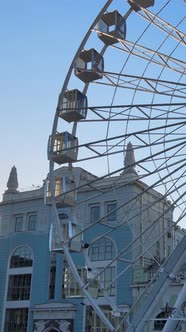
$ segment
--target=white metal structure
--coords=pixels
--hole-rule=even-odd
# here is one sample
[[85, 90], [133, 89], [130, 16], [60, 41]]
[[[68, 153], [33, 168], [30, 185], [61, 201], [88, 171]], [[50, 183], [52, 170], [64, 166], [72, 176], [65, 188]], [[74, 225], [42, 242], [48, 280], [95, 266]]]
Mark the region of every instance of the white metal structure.
[[[149, 184], [145, 191], [154, 190], [159, 191], [162, 195], [160, 199], [170, 200], [174, 206], [175, 222], [183, 225], [186, 212], [185, 207], [186, 174], [185, 169], [186, 130], [185, 99], [186, 86], [185, 79], [185, 19], [184, 14], [186, 9], [184, 0], [108, 0], [89, 29], [75, 55], [64, 82], [60, 93], [48, 146], [48, 156], [50, 164], [49, 175], [49, 181], [50, 203], [54, 211], [56, 226], [66, 259], [73, 274], [83, 291], [84, 295], [110, 331], [116, 331], [120, 328], [114, 325], [107, 319], [81, 279], [72, 258], [69, 244], [72, 240], [69, 235], [68, 240], [64, 241], [64, 235], [61, 229], [57, 209], [60, 204], [60, 197], [65, 201], [65, 196], [61, 194], [56, 197], [56, 182], [54, 171], [57, 164], [68, 164], [69, 172], [73, 172], [73, 165], [77, 165], [104, 179], [121, 173], [130, 175], [130, 183], [136, 181], [136, 176], [139, 180]], [[158, 221], [157, 217], [153, 223], [134, 239], [125, 250], [140, 243], [141, 236], [145, 236], [145, 232], [151, 232]], [[79, 185], [78, 176], [74, 175], [74, 187], [69, 189], [63, 187], [61, 192], [65, 194], [74, 190], [75, 194]], [[116, 314], [120, 311], [111, 301], [105, 289], [104, 295]], [[169, 224], [162, 235], [171, 231], [173, 225]], [[76, 212], [76, 200], [72, 208], [74, 219]], [[123, 159], [127, 151], [129, 157], [123, 166]], [[142, 246], [142, 252], [147, 252], [151, 248]], [[136, 205], [133, 197], [128, 203]], [[171, 204], [164, 213], [168, 213], [172, 208]], [[82, 254], [86, 257], [85, 251], [82, 244]], [[97, 160], [101, 168], [97, 171]], [[135, 199], [142, 199], [141, 193]], [[130, 331], [143, 331], [139, 328]], [[76, 225], [76, 220], [72, 220], [72, 224]], [[97, 180], [90, 181], [90, 186]], [[116, 184], [112, 183], [113, 192]], [[113, 226], [109, 231], [115, 231]], [[129, 142], [133, 143], [130, 149]]]
[[[173, 252], [165, 263], [161, 267], [159, 272], [160, 274], [155, 283], [150, 286], [150, 292], [148, 287], [143, 295], [145, 298], [145, 300], [139, 311], [128, 327], [127, 332], [140, 332], [144, 331], [146, 321], [150, 319], [153, 311], [156, 306], [158, 301], [163, 295], [173, 280], [176, 279], [177, 272], [179, 271], [181, 266], [185, 262], [186, 258], [186, 236], [185, 236]], [[169, 318], [162, 332], [174, 332], [177, 326], [179, 321], [184, 319], [183, 315], [181, 315], [181, 306], [185, 299], [186, 293], [185, 284], [181, 291], [176, 304], [177, 312], [180, 315], [175, 315]]]

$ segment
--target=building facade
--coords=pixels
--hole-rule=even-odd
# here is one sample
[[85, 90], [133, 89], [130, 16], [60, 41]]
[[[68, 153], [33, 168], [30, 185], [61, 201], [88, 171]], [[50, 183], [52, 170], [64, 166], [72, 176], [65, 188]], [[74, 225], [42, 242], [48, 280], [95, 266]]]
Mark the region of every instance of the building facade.
[[[182, 231], [171, 227], [173, 220], [173, 207], [163, 196], [140, 181], [134, 169], [111, 178], [99, 178], [78, 167], [69, 170], [68, 167], [62, 167], [55, 172], [56, 179], [68, 178], [68, 183], [72, 184], [75, 178], [77, 189], [75, 206], [71, 207], [67, 197], [59, 193], [57, 197], [57, 211], [63, 235], [69, 236], [69, 224], [73, 233], [74, 224], [84, 230], [83, 237], [78, 237], [69, 242], [69, 248], [73, 260], [83, 281], [87, 282], [87, 274], [90, 270], [87, 266], [86, 254], [91, 265], [91, 269], [99, 272], [99, 279], [110, 300], [106, 300], [102, 290], [89, 281], [88, 290], [110, 321], [115, 321], [127, 314], [147, 282], [157, 270], [159, 265], [171, 252], [182, 237]], [[18, 192], [17, 170], [13, 166], [7, 185], [7, 189], [0, 204], [0, 260], [1, 264], [0, 303], [0, 332], [36, 332], [97, 331], [102, 332], [107, 330], [76, 282], [68, 265], [58, 238], [57, 232], [51, 231], [51, 226], [54, 222], [55, 216], [50, 204], [50, 195], [46, 195], [48, 178], [40, 189], [23, 192]], [[113, 315], [114, 306], [119, 307], [120, 317]], [[168, 304], [170, 295], [172, 304], [176, 291], [166, 296]], [[81, 250], [76, 249], [80, 242], [85, 253], [83, 256]], [[161, 307], [167, 304], [162, 302], [156, 312], [157, 316]], [[162, 328], [162, 324], [156, 325], [155, 330]], [[125, 331], [125, 325], [121, 325], [120, 331]], [[68, 191], [71, 196], [73, 191]]]

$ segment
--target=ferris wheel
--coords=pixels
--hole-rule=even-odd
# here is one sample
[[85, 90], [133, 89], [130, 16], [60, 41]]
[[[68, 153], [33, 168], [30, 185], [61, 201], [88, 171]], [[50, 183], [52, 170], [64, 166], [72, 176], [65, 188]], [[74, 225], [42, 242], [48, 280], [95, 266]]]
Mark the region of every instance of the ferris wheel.
[[[121, 320], [116, 327], [104, 314], [88, 287], [94, 281], [95, 288], [101, 288], [103, 295], [115, 314], [118, 315], [118, 309], [101, 282], [100, 273], [93, 269], [87, 253], [89, 245], [84, 242], [84, 233], [96, 226], [90, 224], [82, 228], [76, 217], [78, 207], [77, 192], [86, 188], [99, 188], [99, 181], [109, 180], [110, 184], [106, 191], [99, 190], [99, 195], [112, 191], [119, 202], [118, 210], [128, 205], [135, 207], [136, 202], [142, 199], [143, 192], [153, 191], [162, 194], [156, 199], [158, 204], [162, 199], [167, 201], [167, 214], [174, 207], [174, 225], [184, 225], [186, 210], [185, 202], [186, 180], [185, 156], [186, 142], [185, 134], [186, 130], [185, 99], [186, 95], [185, 70], [185, 2], [181, 0], [108, 0], [98, 14], [79, 47], [68, 71], [59, 96], [51, 134], [48, 141], [49, 176], [46, 188], [46, 202], [52, 206], [55, 221], [51, 227], [50, 236], [51, 251], [57, 244], [62, 250], [74, 277], [81, 288], [84, 296], [110, 331], [119, 331]], [[117, 196], [118, 178], [123, 178], [126, 183], [126, 174], [130, 175], [130, 184], [139, 181], [146, 184], [145, 189], [123, 204]], [[87, 280], [85, 284], [74, 263], [74, 251], [83, 256], [87, 267]], [[103, 217], [95, 223], [101, 230], [101, 238], [119, 229], [122, 224], [131, 223], [121, 216], [119, 224], [103, 231]], [[61, 228], [58, 210], [64, 207], [71, 207], [72, 219]], [[136, 246], [145, 231], [141, 229], [141, 233], [133, 237], [127, 248], [113, 258], [112, 262], [118, 261], [130, 246]], [[78, 166], [91, 175], [81, 184]], [[149, 238], [155, 223], [165, 214], [165, 210], [154, 220], [154, 224], [146, 228]], [[139, 215], [139, 209], [135, 210], [131, 222]], [[164, 231], [169, 233], [173, 226], [171, 222]], [[60, 176], [59, 167], [64, 166], [64, 175]], [[151, 249], [143, 245], [144, 252]], [[131, 261], [129, 265], [131, 268], [135, 261]]]

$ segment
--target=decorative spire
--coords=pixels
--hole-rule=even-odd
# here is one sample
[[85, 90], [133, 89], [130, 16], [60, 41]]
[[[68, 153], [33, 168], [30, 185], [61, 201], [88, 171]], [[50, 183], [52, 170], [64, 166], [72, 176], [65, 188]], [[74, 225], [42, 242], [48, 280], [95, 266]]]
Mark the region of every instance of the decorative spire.
[[11, 170], [7, 184], [7, 188], [8, 188], [5, 193], [15, 193], [19, 192], [17, 190], [18, 186], [17, 171], [15, 166], [13, 166]]
[[135, 162], [134, 151], [133, 146], [131, 142], [130, 141], [127, 145], [126, 154], [124, 160], [124, 167], [125, 165], [124, 173], [133, 173], [137, 174], [135, 168], [136, 164], [135, 166]]

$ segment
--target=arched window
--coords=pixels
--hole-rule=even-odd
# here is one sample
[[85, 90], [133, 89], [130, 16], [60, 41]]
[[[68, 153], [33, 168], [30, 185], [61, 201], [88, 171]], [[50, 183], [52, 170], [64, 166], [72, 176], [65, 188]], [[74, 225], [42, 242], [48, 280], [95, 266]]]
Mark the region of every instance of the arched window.
[[[159, 331], [163, 330], [164, 326], [166, 322], [167, 316], [166, 318], [165, 312], [163, 312], [159, 313], [156, 317], [157, 320], [154, 321], [154, 330], [158, 330]], [[162, 321], [161, 319], [162, 317]]]
[[89, 256], [92, 262], [93, 261], [101, 261], [110, 260], [114, 258], [116, 254], [116, 250], [113, 241], [106, 237], [104, 237], [95, 241], [91, 246], [89, 252]]
[[[5, 314], [4, 331], [14, 331], [27, 332], [28, 316], [30, 302], [30, 297], [32, 276], [32, 272], [33, 258], [32, 252], [30, 248], [26, 246], [19, 246], [13, 253], [11, 257], [9, 267], [10, 267], [9, 272], [8, 278], [7, 299], [8, 306], [6, 308]], [[22, 301], [24, 301], [24, 305], [22, 308]], [[14, 304], [19, 301], [19, 304]]]
[[17, 248], [12, 255], [10, 262], [10, 268], [18, 268], [27, 267], [31, 267], [33, 263], [33, 260], [32, 253], [30, 248], [26, 246], [22, 246], [18, 248]]

